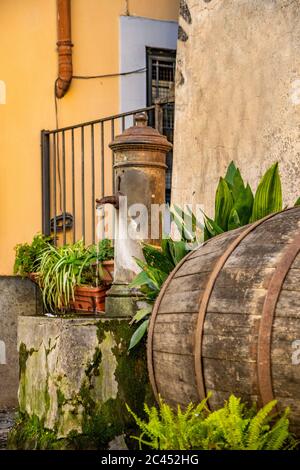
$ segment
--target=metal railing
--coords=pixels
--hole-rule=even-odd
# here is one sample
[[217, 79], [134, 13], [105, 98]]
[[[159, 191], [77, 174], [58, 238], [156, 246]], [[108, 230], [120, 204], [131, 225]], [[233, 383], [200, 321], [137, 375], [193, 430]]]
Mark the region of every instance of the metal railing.
[[[53, 130], [41, 130], [42, 172], [42, 230], [45, 235], [52, 235], [57, 243], [73, 243], [82, 238], [86, 244], [95, 243], [96, 237], [96, 212], [95, 199], [114, 193], [113, 171], [114, 155], [107, 145], [115, 136], [134, 124], [134, 115], [141, 112], [147, 112], [149, 123], [163, 134], [164, 128], [164, 113], [168, 112], [169, 103], [156, 103], [155, 105], [92, 121]], [[105, 230], [103, 226], [103, 234]]]

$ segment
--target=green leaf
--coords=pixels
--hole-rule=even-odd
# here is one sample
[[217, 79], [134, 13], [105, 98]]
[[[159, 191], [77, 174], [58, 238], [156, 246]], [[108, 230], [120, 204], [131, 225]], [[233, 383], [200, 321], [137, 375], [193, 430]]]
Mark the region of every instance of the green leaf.
[[161, 242], [161, 246], [163, 254], [166, 256], [171, 264], [174, 264], [172, 256], [169, 249], [169, 242], [170, 238], [168, 237], [164, 238], [163, 238]]
[[234, 208], [233, 208], [230, 214], [228, 222], [228, 230], [232, 230], [242, 226], [239, 217], [237, 210]]
[[131, 338], [130, 343], [128, 350], [130, 350], [136, 346], [141, 340], [145, 334], [147, 330], [149, 322], [149, 319], [147, 319], [140, 325], [134, 333]]
[[241, 190], [240, 194], [236, 201], [235, 201], [233, 209], [235, 209], [238, 215], [240, 222], [240, 226], [243, 226], [249, 223], [250, 218], [252, 213], [254, 197], [251, 189], [249, 185], [247, 184], [246, 188], [243, 189], [245, 190]]
[[182, 240], [189, 242], [195, 240], [195, 234], [197, 223], [195, 216], [190, 209], [189, 212], [190, 213], [184, 212], [179, 206], [175, 205], [170, 209], [170, 214], [177, 227], [180, 234]]
[[278, 212], [282, 210], [282, 195], [281, 182], [279, 173], [278, 168], [278, 162], [269, 168], [261, 180], [257, 189], [254, 200], [252, 214], [251, 218], [251, 222], [262, 219], [264, 217], [270, 214]]
[[132, 319], [131, 323], [136, 323], [140, 321], [148, 315], [151, 314], [153, 307], [152, 305], [148, 305], [148, 306], [139, 310], [138, 311]]
[[174, 263], [172, 263], [168, 257], [162, 252], [161, 248], [148, 244], [143, 244], [143, 252], [145, 260], [148, 265], [156, 268], [159, 269], [168, 274], [174, 269]]
[[233, 161], [229, 164], [225, 177], [225, 179], [228, 184], [233, 185], [235, 175], [237, 171], [237, 169]]
[[189, 234], [185, 234], [185, 231], [183, 217], [183, 212], [180, 207], [176, 206], [174, 206], [170, 208], [170, 213], [171, 219], [176, 225], [180, 235], [180, 237], [185, 239]]
[[205, 240], [209, 239], [224, 232], [212, 218], [211, 220], [208, 216], [204, 215], [205, 219], [204, 218], [205, 224]]
[[133, 288], [142, 286], [146, 284], [148, 285], [151, 281], [149, 277], [146, 272], [143, 271], [138, 274], [137, 275], [130, 284], [129, 287]]
[[174, 267], [186, 256], [188, 252], [186, 246], [186, 242], [182, 241], [174, 241], [170, 239], [168, 241], [169, 250], [174, 264]]
[[135, 260], [138, 266], [146, 273], [148, 277], [158, 289], [160, 289], [162, 285], [167, 278], [168, 277], [168, 273], [166, 273], [160, 270], [148, 265], [143, 261], [136, 258], [135, 259]]
[[234, 201], [236, 201], [243, 195], [245, 191], [245, 187], [243, 179], [240, 173], [239, 169], [237, 169], [233, 179], [233, 183], [231, 187], [231, 189]]
[[295, 206], [299, 206], [300, 204], [300, 196], [296, 201], [294, 205]]
[[233, 207], [233, 202], [234, 204], [232, 193], [229, 188], [227, 181], [223, 178], [220, 179], [216, 193], [215, 204], [215, 216], [214, 221], [221, 229], [226, 231], [228, 228], [228, 221], [230, 213]]

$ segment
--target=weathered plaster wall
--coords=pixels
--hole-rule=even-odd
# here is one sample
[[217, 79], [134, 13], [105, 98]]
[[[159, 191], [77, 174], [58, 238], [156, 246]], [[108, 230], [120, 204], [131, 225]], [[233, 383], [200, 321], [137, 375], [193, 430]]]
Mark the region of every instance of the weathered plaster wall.
[[272, 162], [279, 160], [282, 177], [285, 203], [293, 203], [300, 192], [300, 145], [299, 138], [300, 102], [300, 0], [186, 0], [181, 2], [180, 33], [178, 52], [173, 196], [174, 202], [195, 202], [204, 204], [205, 210], [213, 216], [213, 200], [218, 178], [231, 160], [235, 161], [252, 186], [256, 186], [259, 177]]
[[[96, 447], [103, 448], [116, 438], [124, 444], [124, 439], [120, 437], [129, 433], [133, 426], [132, 419], [126, 409], [125, 403], [141, 414], [144, 401], [152, 400], [146, 365], [145, 350], [143, 345], [128, 354], [128, 344], [133, 331], [127, 319], [103, 319], [88, 317], [65, 317], [57, 318], [41, 316], [37, 317], [19, 317], [18, 340], [20, 364], [19, 407], [23, 420], [15, 429], [10, 440], [12, 447], [27, 448], [31, 446], [31, 435], [26, 436], [26, 428], [39, 426], [41, 433], [50, 432], [53, 439], [52, 445], [65, 446], [78, 446], [80, 441], [84, 448]], [[50, 442], [39, 442], [39, 447], [47, 448]]]
[[18, 402], [17, 397], [19, 370], [19, 365], [17, 347], [17, 323], [19, 315], [34, 315], [42, 311], [42, 307], [41, 300], [36, 285], [28, 279], [22, 279], [18, 277], [4, 277], [0, 276], [0, 409], [12, 408], [16, 407]]

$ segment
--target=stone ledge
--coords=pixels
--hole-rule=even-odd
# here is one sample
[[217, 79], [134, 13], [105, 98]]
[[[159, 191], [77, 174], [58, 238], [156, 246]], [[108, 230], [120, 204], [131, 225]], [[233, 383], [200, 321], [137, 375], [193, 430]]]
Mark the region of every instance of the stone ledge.
[[[53, 317], [37, 316], [31, 317], [19, 317], [18, 342], [20, 365], [19, 408], [25, 422], [33, 421], [56, 436], [57, 440], [66, 440], [66, 447], [71, 442], [86, 440], [95, 448], [107, 448], [110, 441], [119, 436], [127, 436], [134, 431], [135, 426], [125, 407], [125, 402], [140, 415], [143, 411], [143, 404], [153, 400], [147, 373], [145, 345], [141, 344], [138, 348], [129, 353], [128, 346], [133, 331], [127, 319], [110, 318], [90, 316]], [[28, 442], [20, 443], [18, 439], [18, 428], [10, 441], [11, 447], [28, 448]]]
[[0, 374], [0, 409], [13, 408], [17, 406], [18, 375], [17, 330], [18, 317], [21, 315], [28, 315], [32, 316], [42, 312], [43, 310], [40, 293], [38, 288], [31, 280], [17, 276], [0, 276]]

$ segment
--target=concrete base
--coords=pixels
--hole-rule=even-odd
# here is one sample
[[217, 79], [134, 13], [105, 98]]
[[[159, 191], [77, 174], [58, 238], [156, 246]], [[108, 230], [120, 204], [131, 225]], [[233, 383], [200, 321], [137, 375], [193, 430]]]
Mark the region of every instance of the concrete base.
[[118, 317], [122, 316], [132, 318], [136, 313], [140, 309], [146, 306], [146, 304], [142, 296], [138, 294], [135, 290], [129, 288], [128, 284], [113, 284], [111, 288], [107, 293], [105, 305], [105, 312], [108, 317]]
[[32, 281], [15, 276], [0, 276], [0, 410], [7, 409], [11, 409], [17, 407], [17, 396], [19, 372], [19, 365], [17, 349], [17, 323], [19, 315], [33, 315], [42, 313], [43, 308], [39, 291], [37, 287]]
[[[53, 443], [61, 448], [107, 448], [111, 441], [124, 443], [124, 436], [131, 434], [135, 426], [131, 417], [126, 410], [126, 402], [138, 415], [142, 413], [144, 401], [152, 401], [152, 395], [148, 381], [144, 343], [128, 354], [128, 346], [133, 330], [129, 325], [128, 319], [112, 319], [83, 316], [61, 317], [20, 317], [18, 337], [20, 364], [19, 406], [23, 421], [13, 432], [10, 441], [10, 448], [31, 448], [30, 438], [24, 441], [26, 426], [38, 427], [37, 436], [43, 436], [46, 429]], [[38, 448], [50, 448], [43, 440], [38, 444]]]

